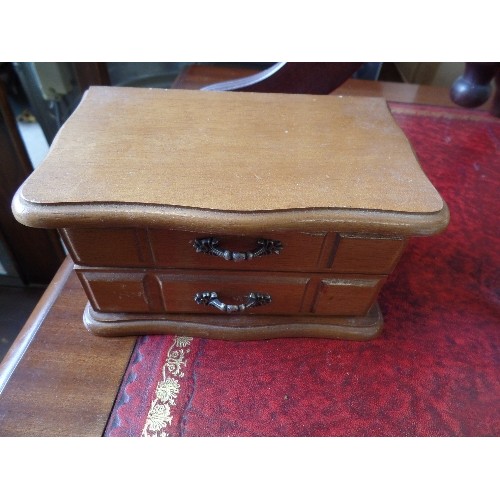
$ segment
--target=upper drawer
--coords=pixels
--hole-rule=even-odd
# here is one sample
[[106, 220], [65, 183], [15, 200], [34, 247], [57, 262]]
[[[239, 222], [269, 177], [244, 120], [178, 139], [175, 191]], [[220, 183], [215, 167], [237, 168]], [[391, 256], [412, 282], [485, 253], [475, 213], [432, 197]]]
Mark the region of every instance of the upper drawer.
[[[322, 261], [327, 233], [278, 232], [251, 237], [247, 236], [229, 236], [160, 229], [120, 228], [108, 229], [63, 229], [62, 234], [69, 251], [77, 264], [99, 267], [144, 267], [190, 269], [267, 270], [313, 270], [324, 266]], [[253, 258], [246, 260], [250, 253], [254, 254]]]
[[186, 269], [206, 269], [262, 271], [331, 271], [340, 273], [388, 274], [393, 270], [405, 246], [406, 240], [402, 238], [328, 232], [317, 233], [293, 232], [275, 232], [254, 236], [208, 234], [153, 228], [120, 228], [98, 229], [87, 228], [83, 229], [63, 229], [62, 234], [70, 253], [77, 264], [96, 267], [130, 267]]

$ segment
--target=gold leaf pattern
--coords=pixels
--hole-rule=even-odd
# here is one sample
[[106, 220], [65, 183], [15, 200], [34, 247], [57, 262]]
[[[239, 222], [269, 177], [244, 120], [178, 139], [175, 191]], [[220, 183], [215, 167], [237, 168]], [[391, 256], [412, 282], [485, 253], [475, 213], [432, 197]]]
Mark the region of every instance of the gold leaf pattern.
[[146, 423], [146, 428], [153, 432], [162, 430], [166, 425], [171, 423], [172, 419], [170, 412], [170, 406], [167, 404], [156, 404], [152, 406], [148, 416]]
[[183, 369], [186, 367], [187, 361], [186, 355], [191, 351], [185, 348], [191, 344], [193, 337], [175, 337], [167, 353], [167, 358], [162, 370], [162, 380], [159, 381], [155, 393], [155, 398], [151, 404], [142, 433], [142, 437], [166, 437], [170, 435], [166, 432], [167, 425], [171, 425], [173, 419], [172, 410], [172, 406], [176, 406], [176, 401], [181, 389], [181, 385], [178, 379], [182, 379], [184, 375]]
[[192, 341], [192, 337], [188, 337], [180, 336], [178, 337], [176, 337], [176, 346], [181, 348], [190, 345], [191, 341]]
[[180, 385], [178, 381], [174, 378], [168, 377], [167, 379], [159, 382], [156, 391], [156, 395], [159, 400], [163, 403], [168, 403], [171, 405], [175, 405], [175, 399], [178, 394], [180, 389]]

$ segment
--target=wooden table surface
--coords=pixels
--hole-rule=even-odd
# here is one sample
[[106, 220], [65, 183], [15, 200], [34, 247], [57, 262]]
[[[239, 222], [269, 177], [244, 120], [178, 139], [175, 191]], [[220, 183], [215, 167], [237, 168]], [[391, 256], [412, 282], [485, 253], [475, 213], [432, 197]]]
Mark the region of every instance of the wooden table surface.
[[[0, 365], [0, 436], [102, 436], [121, 381], [135, 344], [136, 337], [114, 338], [99, 338], [88, 333], [82, 322], [82, 314], [87, 298], [72, 268], [72, 262], [67, 258], [4, 359]], [[454, 106], [448, 98], [448, 89], [393, 83], [349, 80], [333, 94], [383, 96], [389, 101]], [[210, 76], [195, 66], [179, 78], [176, 87], [194, 88], [237, 76], [217, 67]]]
[[0, 366], [0, 389], [4, 387], [0, 399], [0, 436], [98, 436], [102, 435], [123, 374], [135, 344], [135, 337], [105, 339], [92, 336], [85, 328], [82, 322], [82, 313], [87, 299], [78, 279], [72, 269], [72, 261], [67, 258]]

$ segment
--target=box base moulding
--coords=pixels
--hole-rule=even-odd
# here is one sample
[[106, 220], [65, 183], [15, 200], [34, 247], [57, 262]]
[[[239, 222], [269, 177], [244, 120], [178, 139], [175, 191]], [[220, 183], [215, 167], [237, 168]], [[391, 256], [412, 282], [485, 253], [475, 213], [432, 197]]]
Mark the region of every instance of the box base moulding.
[[92, 334], [105, 337], [153, 334], [168, 334], [238, 341], [243, 340], [257, 340], [292, 337], [310, 337], [355, 340], [368, 340], [378, 336], [383, 325], [383, 319], [378, 303], [374, 304], [366, 316], [319, 316], [315, 315], [301, 316], [269, 316], [255, 315], [235, 316], [212, 314], [173, 314], [165, 315], [153, 314], [107, 313], [95, 311], [88, 302], [83, 315], [84, 324]]

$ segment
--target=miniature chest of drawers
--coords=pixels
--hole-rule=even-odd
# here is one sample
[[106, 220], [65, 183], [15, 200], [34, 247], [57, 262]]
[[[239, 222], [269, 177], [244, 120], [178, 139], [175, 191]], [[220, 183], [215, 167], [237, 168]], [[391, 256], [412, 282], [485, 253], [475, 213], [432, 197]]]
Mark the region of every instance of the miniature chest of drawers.
[[422, 171], [403, 132], [397, 127], [383, 99], [345, 97], [92, 87], [57, 136], [46, 159], [19, 189], [13, 201], [13, 211], [19, 222], [36, 227], [59, 229], [89, 300], [82, 317], [88, 329], [99, 336], [168, 333], [240, 340], [292, 336], [309, 336], [368, 340], [379, 333], [383, 322], [376, 298], [388, 274], [393, 271], [409, 237], [431, 235], [447, 227], [448, 207]]

